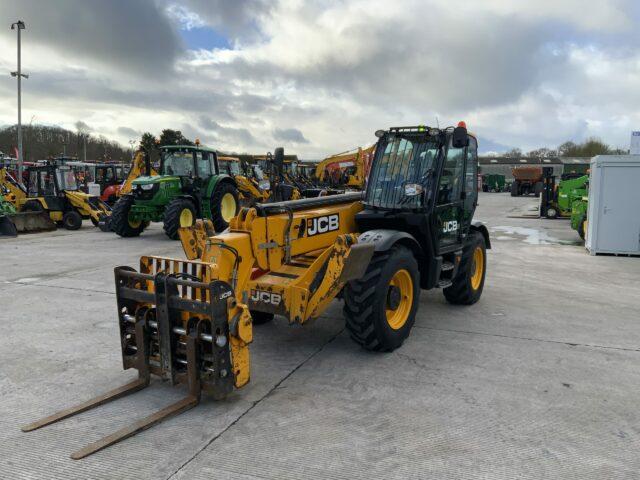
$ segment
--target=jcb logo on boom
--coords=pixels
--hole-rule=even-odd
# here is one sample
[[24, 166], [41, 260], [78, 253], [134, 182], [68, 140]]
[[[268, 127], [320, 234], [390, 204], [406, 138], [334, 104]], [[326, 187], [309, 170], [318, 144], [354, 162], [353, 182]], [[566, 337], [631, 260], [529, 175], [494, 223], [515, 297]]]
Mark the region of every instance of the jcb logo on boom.
[[447, 233], [457, 231], [458, 229], [458, 222], [454, 220], [454, 221], [443, 222], [443, 233]]
[[339, 228], [339, 214], [333, 214], [331, 215], [323, 216], [311, 218], [307, 220], [307, 236], [312, 236], [338, 230]]
[[251, 290], [251, 295], [250, 299], [255, 302], [258, 302], [275, 306], [277, 306], [281, 303], [282, 297], [280, 294], [265, 291], [255, 290]]

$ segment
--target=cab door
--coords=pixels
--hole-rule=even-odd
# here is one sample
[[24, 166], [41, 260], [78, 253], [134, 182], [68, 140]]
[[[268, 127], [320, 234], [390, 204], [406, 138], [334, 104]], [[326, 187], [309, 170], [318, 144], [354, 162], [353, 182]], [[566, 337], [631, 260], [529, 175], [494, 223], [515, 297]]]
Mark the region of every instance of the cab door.
[[443, 163], [438, 185], [435, 208], [435, 227], [439, 253], [446, 253], [459, 248], [461, 244], [464, 204], [464, 190], [466, 155], [466, 147], [454, 148], [450, 140]]

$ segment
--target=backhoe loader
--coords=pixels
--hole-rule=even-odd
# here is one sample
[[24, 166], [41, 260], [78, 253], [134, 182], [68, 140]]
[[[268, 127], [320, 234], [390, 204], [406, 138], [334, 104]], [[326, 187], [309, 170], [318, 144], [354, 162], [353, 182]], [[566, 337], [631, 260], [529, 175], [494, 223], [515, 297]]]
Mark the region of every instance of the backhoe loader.
[[18, 211], [20, 203], [19, 199], [23, 199], [27, 197], [26, 189], [11, 176], [4, 166], [0, 171], [0, 236], [15, 236], [19, 233], [24, 233], [54, 230], [56, 229], [56, 225], [51, 219], [48, 213], [44, 210], [30, 211]]
[[[72, 458], [80, 459], [198, 404], [202, 393], [218, 399], [247, 384], [250, 378], [249, 346], [253, 338], [253, 324], [266, 323], [276, 315], [285, 316], [291, 324], [303, 324], [320, 316], [337, 296], [343, 297], [346, 328], [351, 338], [367, 350], [391, 351], [402, 346], [414, 323], [421, 289], [442, 288], [445, 298], [452, 304], [471, 305], [478, 301], [483, 291], [486, 268], [486, 249], [490, 248], [489, 233], [484, 225], [472, 221], [477, 201], [477, 142], [461, 121], [457, 128], [400, 127], [376, 132], [379, 139], [366, 191], [244, 207], [230, 222], [229, 230], [217, 235], [208, 219], [178, 230], [187, 259], [147, 256], [141, 257], [139, 271], [127, 266], [115, 267], [117, 312], [124, 369], [137, 369], [138, 379], [98, 397], [23, 427], [23, 431], [31, 431], [149, 386], [151, 374], [188, 387], [189, 393], [185, 398], [72, 454]], [[275, 164], [282, 162], [282, 149], [275, 150]]]
[[[28, 167], [26, 171], [29, 184], [27, 190], [12, 188], [12, 194], [9, 200], [13, 202], [18, 212], [46, 212], [50, 219], [69, 230], [78, 230], [82, 225], [83, 219], [90, 219], [93, 224], [105, 232], [109, 230], [108, 222], [111, 211], [110, 207], [95, 196], [91, 196], [79, 190], [73, 170], [68, 165], [60, 165], [54, 161], [44, 164]], [[11, 188], [10, 182], [6, 182], [6, 175], [3, 186]]]
[[249, 206], [268, 201], [270, 197], [270, 181], [266, 179], [257, 165], [251, 165], [236, 157], [219, 156], [218, 160], [220, 171], [234, 178], [238, 188], [240, 205], [244, 207]]

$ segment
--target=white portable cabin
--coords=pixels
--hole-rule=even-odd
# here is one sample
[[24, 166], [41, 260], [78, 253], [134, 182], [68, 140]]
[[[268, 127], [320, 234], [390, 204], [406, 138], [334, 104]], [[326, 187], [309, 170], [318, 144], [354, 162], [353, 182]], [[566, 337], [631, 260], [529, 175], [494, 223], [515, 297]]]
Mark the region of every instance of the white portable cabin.
[[591, 255], [602, 253], [640, 255], [640, 155], [598, 155], [591, 160], [591, 167], [589, 188], [588, 225], [585, 245]]

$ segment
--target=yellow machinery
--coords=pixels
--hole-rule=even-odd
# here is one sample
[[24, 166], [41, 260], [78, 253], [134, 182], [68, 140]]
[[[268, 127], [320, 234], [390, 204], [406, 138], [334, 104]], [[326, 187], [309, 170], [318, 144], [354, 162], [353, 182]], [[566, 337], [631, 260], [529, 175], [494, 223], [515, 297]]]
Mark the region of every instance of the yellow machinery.
[[358, 148], [354, 150], [345, 152], [328, 157], [317, 164], [316, 167], [315, 176], [320, 183], [328, 184], [334, 187], [343, 187], [361, 190], [364, 186], [368, 173], [371, 161], [375, 152], [376, 144], [363, 148]]
[[229, 175], [235, 179], [240, 197], [239, 199], [242, 206], [252, 206], [258, 203], [267, 202], [270, 197], [270, 183], [268, 179], [265, 179], [263, 173], [257, 165], [252, 165], [241, 161], [238, 157], [218, 156], [218, 162], [220, 171]]
[[13, 203], [18, 212], [46, 212], [52, 221], [57, 223], [69, 230], [76, 230], [81, 227], [83, 219], [90, 219], [95, 226], [99, 226], [104, 231], [108, 231], [108, 219], [110, 215], [110, 207], [100, 200], [99, 197], [91, 196], [79, 190], [73, 170], [67, 165], [58, 165], [54, 162], [36, 166], [30, 166], [27, 170], [29, 181], [26, 191], [9, 180], [6, 173], [0, 176], [3, 189], [8, 190], [9, 194], [6, 198]]
[[341, 292], [347, 330], [353, 340], [368, 350], [391, 351], [401, 346], [409, 334], [415, 320], [421, 289], [442, 288], [449, 303], [470, 305], [478, 301], [483, 291], [489, 235], [485, 226], [471, 221], [477, 201], [477, 142], [462, 123], [456, 128], [399, 127], [377, 132], [380, 139], [366, 191], [346, 194], [265, 204], [243, 209], [230, 223], [229, 230], [217, 235], [208, 219], [178, 231], [187, 259], [145, 256], [140, 259], [139, 272], [130, 267], [115, 268], [117, 309], [124, 369], [137, 368], [139, 379], [98, 397], [24, 427], [23, 431], [31, 431], [148, 386], [151, 374], [188, 386], [189, 394], [184, 399], [82, 449], [71, 456], [78, 460], [199, 403], [202, 392], [219, 399], [250, 382], [250, 349], [254, 324], [269, 322], [275, 314], [284, 316], [291, 324], [304, 324], [320, 315]]
[[133, 184], [134, 180], [142, 176], [157, 176], [158, 172], [150, 165], [148, 155], [141, 149], [136, 152], [131, 167], [127, 176], [115, 193], [118, 198], [132, 192]]
[[49, 230], [56, 230], [56, 225], [45, 211], [18, 211], [18, 200], [26, 197], [26, 191], [23, 186], [16, 181], [5, 168], [0, 168], [0, 236], [14, 236], [18, 233], [24, 233]]

